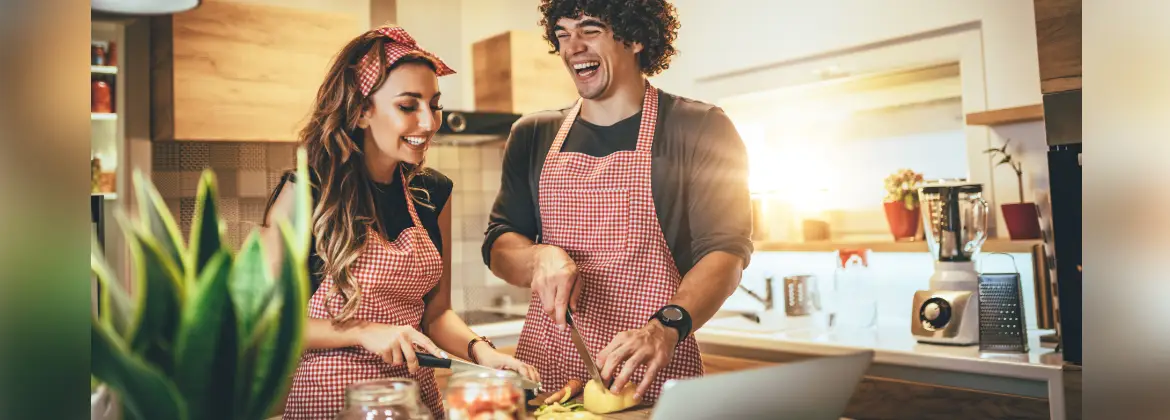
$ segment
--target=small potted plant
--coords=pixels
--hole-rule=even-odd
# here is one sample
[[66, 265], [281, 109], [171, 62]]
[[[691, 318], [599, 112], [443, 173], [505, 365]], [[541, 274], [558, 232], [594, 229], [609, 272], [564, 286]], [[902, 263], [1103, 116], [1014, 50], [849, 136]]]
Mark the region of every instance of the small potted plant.
[[995, 166], [1008, 165], [1016, 173], [1018, 186], [1019, 202], [1002, 204], [1001, 209], [1008, 229], [1009, 235], [1012, 240], [1040, 239], [1041, 231], [1039, 223], [1039, 209], [1035, 203], [1025, 202], [1024, 196], [1022, 162], [1011, 155], [1007, 150], [1010, 140], [1009, 138], [1000, 148], [991, 148], [984, 152], [994, 157], [1001, 157]]
[[918, 194], [918, 188], [923, 181], [923, 175], [908, 169], [900, 169], [885, 179], [885, 186], [887, 194], [884, 200], [884, 208], [887, 222], [895, 241], [913, 241], [919, 237], [920, 215], [920, 206]]

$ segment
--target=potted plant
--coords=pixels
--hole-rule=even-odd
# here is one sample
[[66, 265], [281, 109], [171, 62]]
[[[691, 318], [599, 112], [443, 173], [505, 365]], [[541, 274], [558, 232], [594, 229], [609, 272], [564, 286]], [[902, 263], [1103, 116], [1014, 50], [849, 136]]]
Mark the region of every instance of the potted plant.
[[923, 181], [923, 175], [908, 169], [900, 169], [885, 179], [885, 186], [887, 194], [884, 200], [884, 208], [887, 222], [895, 241], [913, 241], [919, 237], [920, 215], [920, 206], [918, 192], [918, 187]]
[[1034, 203], [1026, 202], [1024, 198], [1022, 162], [1011, 155], [1007, 150], [1010, 140], [1009, 138], [1000, 148], [991, 148], [984, 152], [994, 157], [1001, 157], [995, 166], [1008, 165], [1016, 173], [1018, 186], [1019, 202], [1002, 204], [1001, 208], [1010, 238], [1016, 240], [1039, 239], [1041, 235], [1038, 206]]
[[[102, 286], [101, 311], [91, 322], [92, 419], [227, 419], [256, 420], [265, 419], [283, 395], [301, 354], [307, 302], [307, 258], [309, 243], [309, 184], [296, 182], [294, 217], [279, 224], [280, 246], [265, 250], [257, 230], [251, 233], [237, 254], [224, 243], [223, 224], [218, 215], [215, 174], [206, 169], [199, 184], [189, 242], [185, 243], [158, 191], [136, 171], [133, 180], [138, 202], [138, 218], [132, 222], [120, 214], [117, 219], [129, 242], [135, 273], [133, 295], [114, 276], [97, 246], [92, 247], [91, 268]], [[298, 179], [308, 179], [305, 150], [298, 150]], [[272, 274], [265, 256], [267, 252], [282, 256], [278, 272]]]

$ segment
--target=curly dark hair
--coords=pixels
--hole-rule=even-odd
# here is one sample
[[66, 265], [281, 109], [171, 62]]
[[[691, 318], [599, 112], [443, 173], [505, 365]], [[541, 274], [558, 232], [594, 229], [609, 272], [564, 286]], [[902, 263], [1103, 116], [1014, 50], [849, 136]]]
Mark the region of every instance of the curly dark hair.
[[545, 39], [554, 47], [550, 53], [559, 53], [559, 43], [554, 32], [554, 27], [561, 18], [577, 18], [583, 14], [596, 17], [609, 25], [617, 41], [630, 45], [634, 42], [642, 43], [643, 49], [638, 56], [640, 68], [644, 75], [652, 76], [668, 68], [670, 60], [678, 51], [672, 45], [676, 38], [679, 25], [674, 6], [664, 0], [541, 0], [539, 8], [542, 15], [540, 23], [545, 29]]

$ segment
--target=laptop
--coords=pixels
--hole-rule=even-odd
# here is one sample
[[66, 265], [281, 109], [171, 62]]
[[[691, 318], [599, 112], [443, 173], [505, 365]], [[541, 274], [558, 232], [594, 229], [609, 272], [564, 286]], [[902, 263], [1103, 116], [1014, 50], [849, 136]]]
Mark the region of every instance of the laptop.
[[701, 377], [666, 381], [653, 411], [651, 420], [706, 419], [783, 419], [836, 420], [841, 419], [848, 403], [873, 359], [874, 351], [862, 351], [850, 354], [819, 357], [761, 368], [709, 375]]

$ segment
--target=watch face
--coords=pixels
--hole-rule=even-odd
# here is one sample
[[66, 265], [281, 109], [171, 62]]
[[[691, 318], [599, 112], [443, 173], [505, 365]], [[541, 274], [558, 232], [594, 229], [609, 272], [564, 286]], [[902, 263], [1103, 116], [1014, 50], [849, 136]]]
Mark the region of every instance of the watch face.
[[682, 312], [677, 308], [671, 307], [663, 310], [662, 315], [666, 320], [674, 322], [682, 320]]

